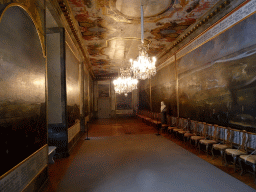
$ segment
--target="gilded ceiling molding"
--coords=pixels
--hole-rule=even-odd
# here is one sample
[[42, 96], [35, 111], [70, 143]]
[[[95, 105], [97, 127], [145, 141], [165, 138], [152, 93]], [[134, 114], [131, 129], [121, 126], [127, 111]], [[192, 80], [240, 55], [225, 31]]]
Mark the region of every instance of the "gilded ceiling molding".
[[[184, 45], [176, 51], [161, 63], [162, 64], [157, 67], [158, 70], [172, 63], [174, 55], [176, 54], [177, 59], [178, 59], [184, 56], [197, 48], [201, 46], [232, 27], [250, 16], [256, 13], [256, 0], [250, 0], [252, 1], [247, 1], [243, 3], [212, 25], [204, 31]], [[203, 24], [213, 17], [213, 16], [231, 2], [227, 0], [226, 0], [203, 19], [204, 22], [201, 21], [196, 24], [192, 29], [183, 36], [188, 36]], [[181, 38], [172, 45], [169, 49], [165, 51], [165, 54], [168, 54], [168, 50], [169, 51], [180, 43], [182, 42]]]
[[71, 15], [69, 10], [68, 3], [64, 0], [57, 0], [58, 3], [61, 10], [62, 11], [65, 18], [75, 39], [79, 47], [86, 62], [86, 66], [88, 70], [94, 79], [95, 77], [95, 76], [92, 70], [92, 66], [91, 66], [87, 50], [85, 50], [82, 44], [81, 38], [79, 36], [80, 31], [77, 30], [74, 23], [73, 24], [73, 20], [75, 20]]
[[158, 71], [163, 68], [171, 64], [175, 61], [175, 55], [173, 55], [170, 57], [161, 64], [162, 65], [157, 66], [156, 70], [157, 68], [157, 72]]
[[[178, 50], [177, 55], [177, 59], [178, 59], [184, 56], [190, 52], [201, 46], [227, 30], [231, 28], [247, 18], [253, 14], [256, 13], [256, 0], [251, 0], [250, 2], [246, 2], [239, 6], [224, 17], [222, 18], [213, 25], [199, 35], [191, 42], [187, 45]], [[219, 11], [219, 7], [213, 11], [216, 13]]]
[[[169, 52], [179, 44], [192, 34], [200, 27], [204, 24], [208, 23], [211, 18], [212, 18], [219, 12], [225, 8], [226, 8], [226, 6], [230, 4], [230, 0], [225, 0], [224, 2], [219, 5], [211, 12], [200, 21], [195, 24], [194, 23], [194, 27], [192, 27], [185, 31], [183, 35], [180, 35], [174, 43], [161, 54], [162, 55], [158, 57], [161, 58], [161, 57]], [[182, 47], [184, 47], [188, 45], [190, 43], [187, 43], [187, 44]], [[193, 41], [192, 39], [190, 42]], [[196, 39], [198, 37], [197, 35]]]
[[35, 27], [37, 31], [41, 45], [44, 58], [45, 56], [46, 58], [46, 54], [45, 35], [44, 19], [45, 13], [45, 5], [44, 1], [41, 1], [39, 4], [37, 0], [29, 0], [31, 1], [23, 0], [0, 0], [0, 4], [4, 5], [4, 8], [0, 10], [0, 23], [4, 14], [9, 8], [14, 7], [19, 7], [23, 9], [29, 16], [34, 24]]

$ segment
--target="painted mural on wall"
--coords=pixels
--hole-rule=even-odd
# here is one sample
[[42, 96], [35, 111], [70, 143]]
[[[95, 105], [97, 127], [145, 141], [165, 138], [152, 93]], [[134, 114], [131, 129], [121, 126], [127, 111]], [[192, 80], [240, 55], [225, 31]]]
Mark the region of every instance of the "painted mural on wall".
[[[89, 53], [93, 71], [94, 71], [96, 76], [112, 76], [117, 74], [123, 60], [135, 59], [138, 55], [138, 43], [140, 43], [140, 13], [141, 0], [94, 0], [68, 0], [73, 13], [79, 24], [84, 43], [87, 47]], [[219, 0], [163, 0], [159, 1], [153, 0], [141, 1], [144, 5], [145, 26], [144, 24], [145, 37], [145, 41], [150, 42], [149, 56], [156, 55], [162, 51], [186, 29], [216, 4]]]
[[[177, 115], [177, 108], [176, 89], [175, 70], [175, 66], [176, 65], [172, 64], [158, 71], [156, 76], [151, 78], [151, 83], [152, 111], [156, 112], [160, 112], [161, 101], [164, 101], [167, 107], [167, 113], [171, 115]], [[144, 81], [140, 81], [139, 92], [140, 97], [139, 98], [140, 110], [144, 109], [145, 110], [150, 110], [150, 92], [149, 88], [150, 84], [148, 79]]]
[[150, 100], [149, 93], [149, 89], [144, 90], [146, 89], [142, 90], [140, 90], [139, 93], [139, 104], [138, 109], [141, 110], [150, 110], [148, 111], [152, 110], [150, 108]]
[[75, 124], [80, 120], [80, 98], [79, 69], [79, 63], [67, 45], [66, 47], [66, 77], [67, 97], [67, 109], [68, 123], [68, 127], [70, 127]]
[[253, 24], [256, 20], [256, 16], [253, 15], [199, 48], [186, 55], [178, 61], [179, 83], [179, 94], [180, 116], [208, 122], [240, 129], [245, 129], [249, 131], [256, 132], [256, 102], [255, 98], [256, 88], [256, 69], [255, 65], [256, 57], [256, 35], [254, 32], [256, 28]]
[[140, 80], [137, 86], [138, 86], [139, 94], [139, 103], [138, 110], [151, 110], [150, 105], [150, 89], [148, 80]]
[[25, 11], [18, 7], [10, 7], [5, 13], [0, 23], [0, 95], [0, 145], [1, 163], [5, 166], [0, 166], [0, 175], [2, 175], [23, 160], [47, 143], [46, 117], [45, 96], [45, 73], [46, 69], [41, 44], [35, 27], [31, 19]]
[[174, 63], [162, 69], [157, 71], [157, 75], [151, 79], [152, 93], [152, 110], [156, 112], [160, 112], [160, 108], [161, 100], [162, 102], [163, 100], [167, 107], [167, 113], [171, 115], [175, 115], [177, 110], [176, 105], [177, 107], [176, 94], [176, 80], [175, 67]]

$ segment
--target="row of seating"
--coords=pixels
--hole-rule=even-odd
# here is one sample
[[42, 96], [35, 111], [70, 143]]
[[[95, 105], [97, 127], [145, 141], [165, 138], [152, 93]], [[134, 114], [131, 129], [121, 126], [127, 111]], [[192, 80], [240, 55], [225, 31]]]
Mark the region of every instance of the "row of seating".
[[161, 127], [161, 118], [160, 113], [154, 112], [143, 110], [144, 111], [139, 111], [139, 113], [137, 113], [137, 117], [141, 119], [146, 123], [152, 125], [158, 129], [162, 128]]
[[160, 114], [152, 112], [144, 111], [139, 111], [137, 115], [140, 118], [144, 121], [154, 125], [153, 120], [157, 120], [159, 124], [157, 124], [156, 128], [161, 130], [178, 138], [183, 140], [185, 143], [189, 143], [194, 146], [201, 152], [202, 148], [204, 148], [207, 154], [211, 153], [213, 159], [218, 151], [222, 159], [222, 163], [225, 163], [225, 167], [229, 164], [230, 160], [232, 160], [235, 172], [238, 167], [241, 169], [241, 175], [246, 171], [253, 173], [255, 180], [256, 176], [256, 133], [247, 132], [244, 130], [239, 130], [217, 125], [209, 124], [205, 122], [201, 122], [184, 118], [175, 117], [167, 115], [167, 124], [161, 124], [160, 118]]

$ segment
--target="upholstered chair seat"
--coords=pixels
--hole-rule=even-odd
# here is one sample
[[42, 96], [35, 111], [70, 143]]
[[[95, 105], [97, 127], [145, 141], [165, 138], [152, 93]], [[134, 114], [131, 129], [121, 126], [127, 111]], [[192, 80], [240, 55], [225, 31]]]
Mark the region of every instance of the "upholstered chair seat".
[[173, 129], [177, 129], [177, 127], [175, 127], [169, 126], [168, 129], [168, 131], [172, 131]]
[[213, 144], [213, 148], [217, 150], [224, 150], [228, 148], [230, 148], [230, 146], [229, 145], [221, 144]]
[[184, 135], [184, 137], [188, 137], [195, 136], [195, 133], [186, 132]]
[[241, 155], [245, 155], [248, 154], [244, 151], [236, 149], [226, 149], [225, 152], [227, 155], [236, 156]]
[[197, 141], [201, 139], [205, 139], [205, 137], [201, 136], [191, 136], [191, 140], [193, 140]]
[[190, 131], [183, 130], [177, 132], [180, 134], [190, 133], [188, 132]]
[[242, 155], [239, 157], [245, 161], [245, 162], [249, 162], [253, 164], [256, 164], [256, 155]]
[[214, 140], [200, 140], [199, 142], [202, 144], [208, 145], [211, 144], [215, 144], [218, 142]]
[[151, 121], [151, 118], [147, 117], [144, 119], [147, 121]]
[[181, 129], [177, 128], [172, 130], [175, 132], [177, 132], [183, 130]]

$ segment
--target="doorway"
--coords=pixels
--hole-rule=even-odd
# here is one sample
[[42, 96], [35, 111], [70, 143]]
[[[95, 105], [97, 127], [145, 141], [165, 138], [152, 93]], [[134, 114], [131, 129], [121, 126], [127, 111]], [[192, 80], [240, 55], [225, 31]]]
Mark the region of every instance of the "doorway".
[[110, 99], [109, 97], [107, 98], [98, 98], [98, 118], [110, 118], [111, 116], [111, 110]]

